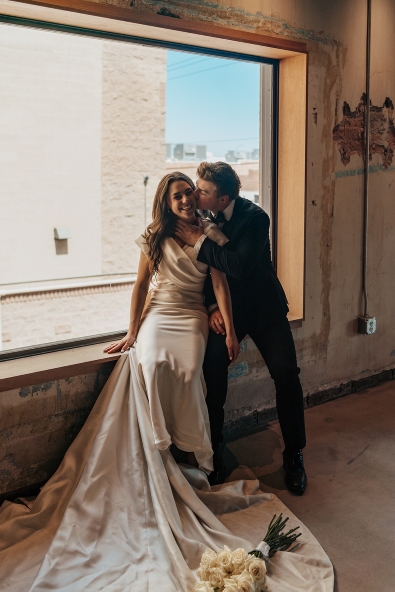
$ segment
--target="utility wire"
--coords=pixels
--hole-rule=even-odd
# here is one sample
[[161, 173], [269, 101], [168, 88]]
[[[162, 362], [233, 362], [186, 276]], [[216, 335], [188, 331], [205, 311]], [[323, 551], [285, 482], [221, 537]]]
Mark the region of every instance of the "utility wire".
[[232, 63], [229, 64], [225, 64], [225, 65], [218, 66], [211, 68], [204, 69], [196, 72], [188, 73], [190, 74], [185, 74], [171, 78], [167, 79], [167, 82], [193, 75], [212, 70], [229, 66], [236, 65]]
[[[183, 64], [191, 61], [201, 57], [201, 54], [196, 54], [198, 55], [194, 55], [188, 58], [183, 60], [178, 60], [180, 61], [173, 63], [175, 64], [171, 64], [169, 67], [174, 67], [178, 65], [179, 64]], [[205, 58], [210, 60], [210, 56], [209, 56]]]
[[177, 70], [185, 68], [193, 67], [198, 64], [204, 61], [208, 61], [206, 60], [211, 58], [207, 58], [202, 60], [196, 60], [198, 61], [194, 62], [183, 65], [172, 67], [167, 68], [167, 72], [173, 73], [176, 69]]
[[190, 63], [183, 65], [179, 65], [175, 64], [174, 66], [169, 66], [167, 69], [168, 72], [172, 72], [175, 70], [188, 67], [197, 65], [197, 64], [211, 59], [213, 58], [204, 58], [191, 63]]
[[364, 317], [368, 316], [367, 272], [368, 262], [368, 224], [369, 202], [369, 170], [370, 148], [370, 72], [371, 50], [371, 0], [367, 0], [367, 16], [366, 39], [366, 84], [365, 113], [364, 146], [365, 150], [364, 159], [364, 206], [363, 229], [363, 263], [362, 286], [364, 309]]

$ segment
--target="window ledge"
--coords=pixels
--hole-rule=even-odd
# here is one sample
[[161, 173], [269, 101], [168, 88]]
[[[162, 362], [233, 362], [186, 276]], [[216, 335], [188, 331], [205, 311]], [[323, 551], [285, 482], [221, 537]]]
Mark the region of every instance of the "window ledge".
[[12, 360], [7, 360], [0, 363], [0, 392], [47, 382], [54, 380], [95, 372], [107, 368], [111, 368], [120, 357], [119, 353], [110, 355], [102, 352], [107, 343], [100, 343], [91, 345], [53, 352]]
[[294, 329], [302, 327], [303, 321], [304, 319], [294, 315], [288, 313], [287, 317], [291, 327], [291, 329]]
[[[13, 389], [40, 384], [54, 380], [91, 373], [104, 369], [111, 369], [122, 354], [106, 354], [102, 351], [110, 342], [105, 342], [91, 345], [41, 354], [17, 359], [0, 361], [0, 392]], [[287, 315], [292, 329], [302, 327], [302, 319]]]

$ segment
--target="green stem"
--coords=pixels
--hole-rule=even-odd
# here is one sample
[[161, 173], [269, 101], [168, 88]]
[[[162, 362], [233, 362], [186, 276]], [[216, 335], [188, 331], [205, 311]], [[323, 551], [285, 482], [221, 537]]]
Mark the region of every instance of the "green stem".
[[296, 540], [302, 533], [294, 534], [299, 528], [299, 526], [291, 529], [285, 534], [283, 531], [289, 519], [288, 517], [283, 518], [282, 512], [278, 517], [274, 515], [270, 522], [267, 532], [263, 540], [270, 546], [271, 555], [273, 555], [276, 551], [288, 549]]

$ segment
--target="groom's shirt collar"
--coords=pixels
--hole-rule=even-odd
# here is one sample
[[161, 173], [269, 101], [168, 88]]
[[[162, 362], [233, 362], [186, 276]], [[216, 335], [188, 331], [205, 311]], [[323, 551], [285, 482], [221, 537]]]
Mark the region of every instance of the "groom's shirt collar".
[[[232, 200], [229, 204], [225, 210], [223, 210], [224, 218], [225, 216], [226, 221], [228, 221], [231, 219], [233, 212], [235, 204], [235, 200]], [[212, 214], [215, 218], [215, 216], [213, 213]]]

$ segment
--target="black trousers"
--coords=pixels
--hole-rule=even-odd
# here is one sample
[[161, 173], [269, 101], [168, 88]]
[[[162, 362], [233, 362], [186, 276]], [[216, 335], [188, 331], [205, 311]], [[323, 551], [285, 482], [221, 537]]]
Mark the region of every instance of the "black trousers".
[[[276, 388], [276, 401], [278, 416], [285, 447], [295, 449], [303, 449], [306, 444], [303, 401], [303, 393], [299, 378], [300, 370], [297, 365], [295, 347], [289, 323], [286, 317], [269, 321], [263, 321], [234, 314], [235, 329], [239, 342], [248, 334], [253, 340], [261, 354], [267, 366]], [[206, 401], [208, 408], [213, 448], [223, 440], [224, 408], [228, 383], [227, 370], [230, 362], [225, 343], [225, 336], [219, 335], [210, 330], [203, 368], [207, 389], [207, 396]]]

